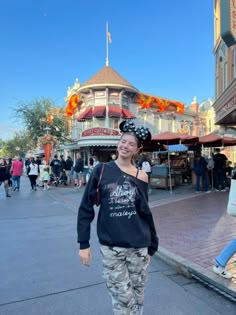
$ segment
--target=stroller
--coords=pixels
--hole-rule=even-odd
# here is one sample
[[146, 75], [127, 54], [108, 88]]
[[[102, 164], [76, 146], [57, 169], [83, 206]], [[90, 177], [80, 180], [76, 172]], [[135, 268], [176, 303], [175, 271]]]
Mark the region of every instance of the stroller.
[[51, 174], [53, 173], [49, 174], [50, 178], [48, 183], [49, 185], [53, 185], [55, 182], [55, 178], [53, 174]]
[[62, 171], [61, 178], [60, 176], [59, 182], [60, 184], [64, 184], [64, 186], [67, 186], [67, 181], [68, 179], [66, 174], [65, 171]]

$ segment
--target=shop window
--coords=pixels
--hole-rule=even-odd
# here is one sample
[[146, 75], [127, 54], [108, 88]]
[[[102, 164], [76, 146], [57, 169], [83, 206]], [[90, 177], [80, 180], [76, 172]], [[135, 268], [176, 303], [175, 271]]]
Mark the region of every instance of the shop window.
[[227, 71], [228, 73], [227, 68], [227, 62], [224, 63], [223, 72], [223, 92], [227, 87], [227, 82], [228, 84], [227, 79]]
[[234, 47], [233, 52], [233, 78], [235, 78], [236, 76], [236, 47]]

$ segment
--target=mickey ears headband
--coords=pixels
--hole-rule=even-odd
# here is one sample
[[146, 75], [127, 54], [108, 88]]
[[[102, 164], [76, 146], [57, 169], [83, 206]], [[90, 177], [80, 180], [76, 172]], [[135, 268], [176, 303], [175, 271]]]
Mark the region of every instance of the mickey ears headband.
[[151, 134], [148, 128], [144, 127], [144, 126], [136, 128], [136, 127], [133, 121], [132, 120], [128, 120], [120, 123], [119, 127], [121, 131], [121, 132], [125, 133], [129, 132], [133, 132], [137, 138], [140, 142], [149, 141], [151, 140]]

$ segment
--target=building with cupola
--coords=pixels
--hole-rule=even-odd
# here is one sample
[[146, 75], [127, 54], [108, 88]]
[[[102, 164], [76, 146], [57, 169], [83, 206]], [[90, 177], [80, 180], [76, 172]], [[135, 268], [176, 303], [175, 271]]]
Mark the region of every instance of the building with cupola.
[[[87, 164], [90, 155], [96, 155], [99, 160], [107, 161], [111, 155], [115, 153], [117, 144], [120, 137], [119, 125], [122, 120], [135, 119], [136, 126], [140, 126], [144, 125], [149, 128], [152, 134], [166, 130], [175, 131], [181, 127], [181, 121], [184, 110], [184, 104], [180, 102], [142, 93], [127, 80], [120, 75], [117, 71], [107, 64], [93, 76], [85, 82], [81, 84], [77, 78], [73, 86], [68, 88], [65, 100], [67, 104], [66, 112], [70, 115], [69, 121], [71, 132], [71, 143], [63, 146], [64, 154], [73, 156], [79, 151]], [[74, 96], [78, 97], [77, 105], [73, 109], [68, 110], [71, 100]], [[174, 122], [178, 120], [176, 116], [181, 116], [178, 127]]]
[[[67, 94], [65, 98], [67, 105], [66, 110], [70, 116], [69, 120], [71, 132], [71, 143], [64, 146], [62, 151], [66, 155], [70, 155], [74, 158], [76, 153], [79, 151], [87, 164], [90, 156], [95, 155], [101, 161], [107, 161], [116, 151], [116, 146], [120, 137], [119, 125], [122, 120], [131, 119], [135, 119], [136, 126], [144, 126], [148, 127], [153, 135], [158, 134], [165, 131], [169, 131], [198, 136], [204, 135], [213, 128], [213, 119], [206, 119], [206, 112], [203, 114], [207, 106], [207, 112], [210, 110], [214, 112], [212, 108], [212, 103], [209, 99], [204, 104], [198, 104], [195, 96], [190, 106], [185, 106], [181, 102], [141, 92], [109, 65], [105, 65], [92, 77], [82, 84], [76, 79], [72, 87], [68, 87]], [[77, 103], [72, 110], [68, 110], [71, 100], [74, 96], [78, 97]]]

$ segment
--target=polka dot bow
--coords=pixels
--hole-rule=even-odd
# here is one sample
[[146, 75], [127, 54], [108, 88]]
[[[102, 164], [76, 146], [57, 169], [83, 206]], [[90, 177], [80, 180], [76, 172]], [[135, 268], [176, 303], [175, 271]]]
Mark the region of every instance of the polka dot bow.
[[148, 128], [144, 127], [144, 126], [136, 128], [136, 127], [133, 121], [131, 120], [126, 120], [128, 121], [123, 121], [120, 125], [120, 130], [125, 133], [126, 132], [131, 132], [135, 133], [136, 136], [141, 142], [145, 141], [149, 141], [151, 138], [151, 134]]

